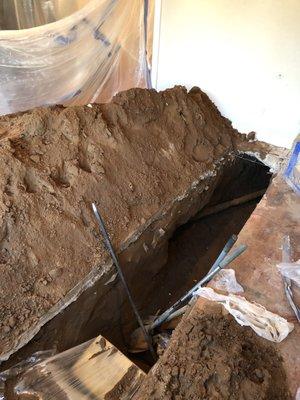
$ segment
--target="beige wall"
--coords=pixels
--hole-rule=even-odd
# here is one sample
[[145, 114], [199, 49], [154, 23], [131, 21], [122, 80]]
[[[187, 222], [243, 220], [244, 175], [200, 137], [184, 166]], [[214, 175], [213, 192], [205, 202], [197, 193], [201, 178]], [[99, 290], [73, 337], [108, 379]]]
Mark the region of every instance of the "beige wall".
[[[300, 132], [300, 0], [157, 0], [156, 21], [155, 29], [153, 83], [159, 90], [177, 84], [183, 84], [190, 88], [195, 85], [199, 86], [209, 94], [224, 115], [231, 119], [234, 126], [243, 132], [256, 131], [260, 139], [279, 145], [290, 146], [294, 137]], [[161, 1], [160, 24], [158, 9]]]

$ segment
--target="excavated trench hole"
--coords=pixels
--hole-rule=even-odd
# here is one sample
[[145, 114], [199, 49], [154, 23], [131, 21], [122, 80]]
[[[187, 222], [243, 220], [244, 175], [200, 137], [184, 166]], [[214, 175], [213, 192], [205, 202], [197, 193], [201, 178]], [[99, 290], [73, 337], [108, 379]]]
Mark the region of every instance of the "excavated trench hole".
[[[271, 175], [269, 168], [254, 158], [245, 154], [240, 158], [236, 158], [235, 162], [224, 169], [223, 177], [213, 193], [209, 203], [204, 210], [211, 209], [217, 205], [226, 203], [227, 207], [222, 211], [216, 212], [216, 208], [210, 215], [194, 218], [177, 228], [164, 251], [164, 265], [158, 272], [149, 279], [147, 273], [137, 276], [133, 272], [128, 282], [141, 315], [145, 318], [163, 311], [173, 304], [205, 275], [231, 235], [239, 233], [270, 183]], [[115, 345], [146, 371], [152, 366], [153, 360], [147, 352], [135, 354], [127, 353], [130, 334], [137, 326], [120, 282], [110, 289], [100, 283], [89, 289], [75, 302], [71, 304], [68, 308], [45, 325], [32, 341], [12, 356], [1, 368], [3, 370], [16, 363], [36, 351], [55, 347], [60, 352], [101, 334]], [[228, 202], [243, 197], [243, 203], [228, 208]], [[96, 307], [92, 298], [98, 292], [102, 291], [102, 297]], [[245, 202], [245, 196], [256, 192], [256, 197]], [[86, 321], [82, 327], [77, 328], [83, 314]], [[146, 287], [152, 289], [146, 299], [143, 291]], [[128, 270], [124, 267], [126, 275]]]
[[[260, 163], [252, 157], [240, 158], [229, 171], [224, 173], [224, 178], [221, 183], [215, 190], [209, 204], [202, 210], [204, 215], [206, 209], [211, 214], [203, 217], [199, 212], [199, 218], [195, 217], [177, 229], [169, 241], [167, 262], [156, 277], [158, 291], [153, 294], [153, 300], [144, 306], [143, 313], [147, 315], [155, 312], [159, 309], [163, 310], [172, 304], [194, 285], [198, 281], [204, 277], [232, 234], [238, 234], [241, 230], [250, 216], [269, 185], [271, 177], [268, 167]], [[234, 199], [241, 199], [241, 204], [234, 206], [229, 206], [229, 202]], [[225, 209], [218, 212], [215, 205], [224, 204]], [[246, 196], [252, 194], [256, 195], [254, 199], [247, 200]]]
[[[240, 158], [237, 158], [235, 163], [225, 170], [222, 181], [215, 190], [207, 206], [195, 217], [177, 229], [169, 241], [168, 248], [167, 262], [154, 279], [154, 286], [158, 289], [153, 292], [152, 298], [140, 308], [144, 316], [155, 315], [159, 309], [162, 312], [173, 304], [200, 280], [204, 277], [232, 234], [238, 234], [245, 224], [268, 187], [272, 176], [268, 167], [252, 156], [244, 155]], [[142, 359], [142, 367], [152, 366], [152, 360], [149, 353], [139, 353], [138, 357], [131, 358], [138, 363]], [[239, 198], [240, 204], [230, 206], [230, 201]], [[219, 211], [217, 205], [222, 205], [225, 209]], [[206, 211], [209, 215], [205, 215]]]

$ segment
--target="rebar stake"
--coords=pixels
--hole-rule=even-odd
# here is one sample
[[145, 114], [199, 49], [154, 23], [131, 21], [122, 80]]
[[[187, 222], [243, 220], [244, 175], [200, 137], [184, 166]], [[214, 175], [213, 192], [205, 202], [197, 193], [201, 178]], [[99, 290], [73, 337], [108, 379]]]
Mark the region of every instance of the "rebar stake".
[[152, 340], [143, 323], [136, 306], [133, 300], [131, 293], [124, 276], [123, 272], [121, 268], [117, 257], [112, 246], [112, 244], [103, 220], [95, 204], [96, 203], [92, 203], [92, 208], [99, 225], [100, 231], [104, 239], [105, 244], [108, 251], [111, 257], [120, 277], [132, 308], [138, 322], [141, 328], [145, 338], [150, 350], [152, 356], [155, 362], [157, 359], [157, 357], [152, 344]]

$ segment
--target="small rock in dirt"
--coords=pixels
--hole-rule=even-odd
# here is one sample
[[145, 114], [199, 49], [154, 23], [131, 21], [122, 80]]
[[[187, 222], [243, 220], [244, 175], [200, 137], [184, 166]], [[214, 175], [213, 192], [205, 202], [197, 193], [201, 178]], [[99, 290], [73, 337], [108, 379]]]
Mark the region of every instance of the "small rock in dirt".
[[16, 322], [15, 318], [13, 316], [12, 315], [9, 319], [8, 323], [11, 329], [12, 328], [15, 326]]
[[255, 371], [254, 371], [256, 376], [258, 377], [256, 378], [263, 379], [263, 375], [264, 376], [261, 370], [259, 369], [255, 369]]
[[62, 268], [56, 268], [49, 271], [49, 276], [53, 279], [55, 279], [62, 275]]
[[11, 328], [10, 327], [9, 325], [5, 325], [3, 328], [3, 332], [5, 333], [9, 333]]
[[38, 163], [40, 162], [40, 157], [37, 155], [31, 155], [30, 158], [33, 162]]

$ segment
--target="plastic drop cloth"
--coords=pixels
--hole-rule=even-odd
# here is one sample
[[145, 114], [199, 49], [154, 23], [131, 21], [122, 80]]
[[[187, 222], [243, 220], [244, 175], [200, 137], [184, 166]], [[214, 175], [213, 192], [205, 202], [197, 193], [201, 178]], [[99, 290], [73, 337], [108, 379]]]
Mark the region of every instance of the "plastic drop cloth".
[[259, 304], [249, 302], [243, 297], [232, 294], [226, 295], [219, 294], [212, 289], [207, 287], [204, 287], [197, 290], [194, 294], [200, 296], [212, 301], [215, 301], [223, 305], [226, 309], [235, 319], [241, 326], [249, 326], [260, 336], [268, 340], [275, 342], [280, 342], [286, 338], [289, 333], [293, 330], [294, 325], [282, 317], [267, 310]]
[[282, 263], [278, 264], [278, 268], [280, 272], [284, 277], [289, 279], [299, 287], [300, 287], [300, 260], [296, 261], [298, 262], [284, 263]]
[[70, 15], [76, 11], [77, 11], [87, 4], [91, 0], [14, 0], [1, 0], [0, 5], [0, 30], [23, 29], [29, 28], [53, 22]]
[[[115, 93], [133, 87], [147, 87], [147, 79], [148, 73], [145, 48], [145, 11], [144, 6], [148, 4], [142, 0], [82, 0], [83, 7], [70, 15], [57, 21], [28, 29], [0, 31], [0, 115], [26, 110], [37, 106], [53, 104], [66, 104], [79, 105], [94, 102], [105, 102], [110, 100]], [[69, 13], [66, 10], [60, 14], [45, 17], [47, 21]], [[54, 4], [57, 0], [47, 1]]]
[[50, 351], [36, 353], [28, 359], [14, 367], [0, 374], [0, 400], [7, 400], [13, 398], [24, 398], [44, 400], [88, 400], [116, 398], [125, 399], [131, 399], [142, 381], [144, 374], [138, 367], [102, 336], [99, 336], [87, 342], [58, 354], [52, 355]]
[[236, 279], [235, 272], [233, 269], [221, 269], [215, 276], [211, 282], [212, 283], [210, 283], [212, 287], [218, 290], [225, 291], [229, 293], [240, 293], [244, 292], [244, 290], [242, 286], [238, 283]]

